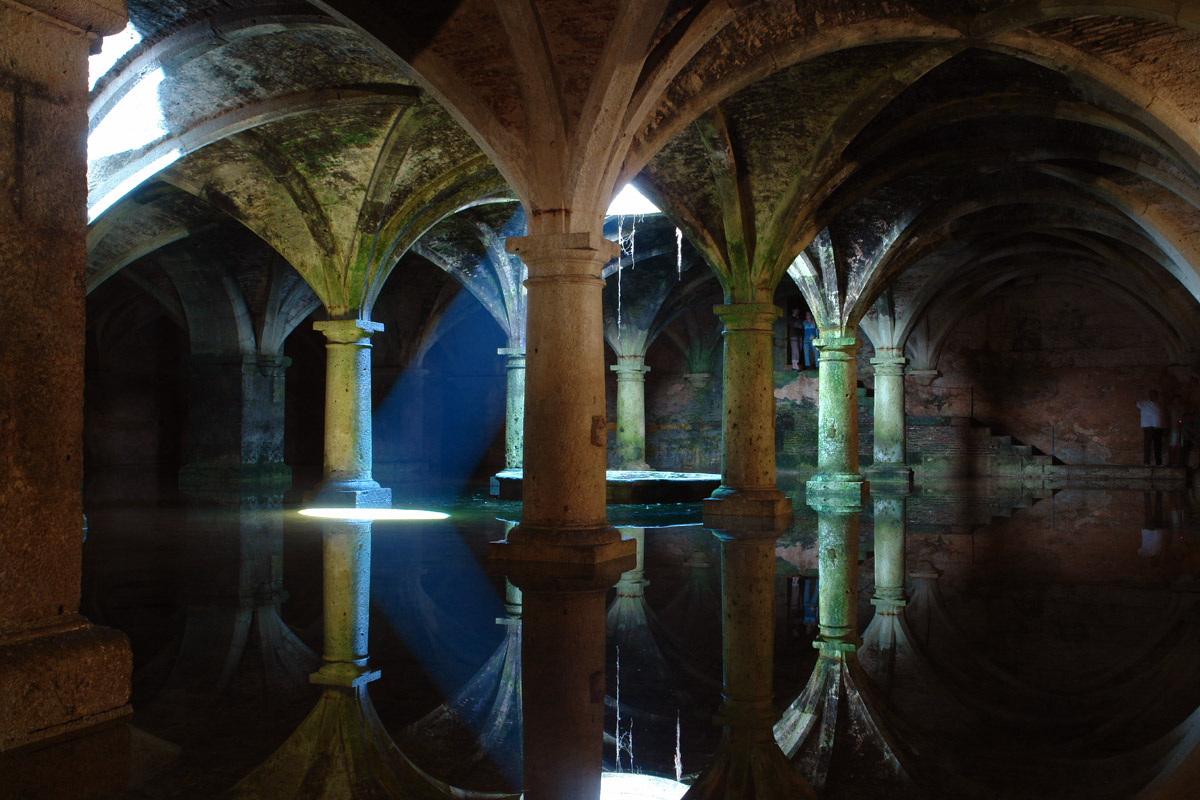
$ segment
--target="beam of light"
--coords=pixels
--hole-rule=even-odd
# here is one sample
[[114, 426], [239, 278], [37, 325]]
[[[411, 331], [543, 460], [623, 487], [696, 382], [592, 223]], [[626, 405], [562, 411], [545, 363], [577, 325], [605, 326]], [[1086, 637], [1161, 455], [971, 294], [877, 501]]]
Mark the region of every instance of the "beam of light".
[[142, 40], [141, 34], [129, 23], [122, 31], [103, 38], [101, 51], [95, 55], [90, 56], [88, 60], [89, 70], [89, 92], [93, 89], [96, 83], [117, 61]]
[[601, 800], [677, 800], [683, 797], [689, 787], [685, 784], [670, 779], [648, 775], [627, 773], [604, 773], [602, 777], [601, 790]]
[[606, 213], [607, 216], [624, 215], [658, 214], [662, 211], [631, 184], [627, 184], [613, 199]]
[[299, 511], [300, 515], [317, 518], [362, 521], [389, 520], [442, 520], [450, 517], [447, 513], [425, 510], [382, 508], [334, 508], [306, 508]]
[[137, 82], [104, 116], [89, 133], [87, 141], [88, 163], [110, 156], [141, 148], [166, 136], [169, 132], [159, 101], [159, 89], [165, 77], [163, 69], [159, 67], [144, 74]]
[[123, 180], [88, 209], [88, 224], [92, 222], [112, 206], [143, 182], [175, 162], [182, 156], [182, 152], [177, 148], [172, 148], [161, 156], [155, 159]]

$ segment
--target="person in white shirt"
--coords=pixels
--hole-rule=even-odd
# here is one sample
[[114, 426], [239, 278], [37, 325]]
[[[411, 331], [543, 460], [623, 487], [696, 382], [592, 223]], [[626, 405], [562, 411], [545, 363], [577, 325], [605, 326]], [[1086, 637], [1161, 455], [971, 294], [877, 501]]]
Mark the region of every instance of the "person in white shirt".
[[1163, 436], [1162, 417], [1162, 410], [1158, 400], [1158, 392], [1151, 389], [1147, 399], [1138, 401], [1136, 405], [1140, 412], [1140, 422], [1143, 434], [1144, 457], [1143, 461], [1144, 465], [1149, 465], [1152, 446], [1156, 465], [1161, 467], [1162, 461], [1161, 457]]

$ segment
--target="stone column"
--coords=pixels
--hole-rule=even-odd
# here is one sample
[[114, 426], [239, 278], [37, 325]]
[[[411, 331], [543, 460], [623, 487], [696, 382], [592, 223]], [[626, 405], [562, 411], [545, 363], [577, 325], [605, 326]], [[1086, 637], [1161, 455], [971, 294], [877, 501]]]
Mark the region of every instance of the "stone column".
[[873, 459], [873, 465], [866, 471], [872, 485], [897, 484], [906, 487], [912, 484], [912, 469], [906, 465], [906, 446], [904, 368], [906, 362], [900, 348], [880, 348], [871, 362], [875, 369]]
[[578, 544], [620, 541], [615, 530], [607, 526], [605, 480], [607, 427], [603, 373], [604, 363], [600, 268], [615, 254], [616, 245], [593, 233], [567, 233], [508, 238], [506, 247], [520, 256], [529, 269], [527, 307], [525, 421], [524, 430], [523, 521], [508, 539], [508, 547], [519, 546], [535, 532], [554, 537], [554, 532], [572, 529], [567, 543]]
[[645, 374], [651, 370], [644, 365], [645, 356], [618, 356], [618, 363], [609, 368], [617, 374], [617, 461], [614, 468], [624, 470], [650, 470], [645, 460]]
[[[359, 319], [340, 319], [314, 323], [314, 328], [326, 335], [326, 373], [324, 478], [316, 494], [317, 505], [350, 508], [390, 507], [391, 493], [372, 479], [371, 379], [370, 335], [383, 330], [383, 324]], [[371, 547], [371, 522], [340, 521], [325, 522], [323, 546], [324, 568], [324, 664], [312, 678], [313, 682], [346, 689], [355, 689], [378, 677], [380, 673], [367, 670], [367, 638]]]
[[497, 353], [506, 357], [507, 386], [505, 428], [505, 469], [521, 469], [523, 462], [523, 451], [526, 353], [524, 347], [498, 348]]
[[860, 504], [864, 500], [866, 486], [859, 472], [856, 370], [856, 353], [859, 347], [856, 338], [825, 336], [813, 341], [819, 358], [818, 411], [818, 471], [806, 484], [808, 493], [825, 496], [844, 495], [851, 502]]
[[618, 248], [595, 232], [537, 234], [507, 239], [506, 249], [519, 255], [528, 267], [527, 338], [522, 522], [509, 533], [507, 541], [491, 544], [491, 558], [523, 592], [522, 664], [524, 729], [525, 797], [529, 800], [598, 800], [602, 759], [605, 682], [605, 592], [622, 572], [635, 566], [635, 543], [622, 541], [618, 532], [607, 524], [605, 473], [607, 436], [600, 271]]
[[775, 405], [773, 379], [773, 322], [780, 314], [779, 308], [771, 303], [742, 303], [718, 306], [713, 309], [724, 324], [723, 429], [722, 484], [704, 504], [705, 518], [738, 517], [772, 518], [791, 515], [791, 501], [775, 486]]
[[3, 784], [20, 795], [25, 767], [36, 761], [68, 794], [87, 797], [120, 793], [128, 763], [128, 733], [123, 727], [99, 728], [128, 715], [131, 657], [127, 637], [116, 631], [95, 626], [78, 614], [83, 535], [82, 480], [86, 159], [88, 53], [97, 36], [118, 32], [126, 23], [123, 1], [58, 3], [30, 0], [0, 3], [0, 57], [6, 78], [0, 85], [0, 240], [0, 417], [0, 669], [0, 752], [70, 733], [91, 732], [92, 751], [103, 750], [99, 767], [81, 756], [59, 759], [42, 749], [0, 766]]
[[784, 523], [767, 530], [731, 529], [715, 531], [721, 544], [724, 701], [717, 712], [716, 721], [724, 727], [723, 736], [713, 763], [684, 795], [684, 800], [722, 800], [729, 797], [816, 798], [811, 788], [800, 774], [793, 769], [774, 737], [772, 727], [779, 717], [773, 702], [773, 658], [775, 615], [775, 542]]
[[285, 393], [284, 372], [291, 360], [284, 356], [233, 355], [194, 355], [189, 358], [188, 425], [185, 447], [185, 463], [179, 474], [180, 488], [191, 493], [221, 493], [245, 491], [266, 494], [280, 493], [291, 487], [291, 471], [283, 462]]

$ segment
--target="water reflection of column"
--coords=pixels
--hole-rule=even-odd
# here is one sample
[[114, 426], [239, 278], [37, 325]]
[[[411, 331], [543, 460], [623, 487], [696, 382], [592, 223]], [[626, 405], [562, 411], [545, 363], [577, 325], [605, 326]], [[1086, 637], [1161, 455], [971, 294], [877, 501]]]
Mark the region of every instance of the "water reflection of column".
[[[657, 621], [645, 600], [644, 553], [645, 528], [621, 527], [622, 533], [637, 542], [637, 562], [634, 568], [623, 573], [616, 586], [616, 596], [607, 613], [607, 689], [611, 704], [615, 705], [619, 696], [618, 718], [632, 722], [631, 717], [641, 717], [651, 721], [657, 713], [667, 718], [673, 726], [678, 710], [694, 707], [694, 703], [683, 689], [677, 686], [658, 638]], [[625, 731], [614, 726], [617, 743], [617, 764], [620, 765]], [[618, 664], [620, 668], [619, 686], [617, 670]]]
[[816, 796], [804, 779], [790, 764], [772, 736], [772, 725], [778, 718], [772, 695], [775, 613], [775, 539], [783, 532], [780, 527], [761, 531], [727, 529], [717, 532], [721, 547], [724, 686], [724, 700], [715, 719], [723, 726], [723, 737], [714, 762], [684, 796], [684, 800], [716, 800], [730, 797], [781, 798], [811, 798]]
[[898, 646], [905, 646], [908, 642], [907, 628], [904, 616], [905, 598], [905, 521], [906, 497], [902, 494], [886, 495], [877, 492], [874, 497], [874, 536], [875, 592], [871, 602], [876, 607], [876, 613], [863, 636], [864, 644], [863, 662], [869, 672], [886, 694], [890, 690], [892, 671]]
[[[808, 502], [818, 513], [819, 601], [819, 632], [814, 645], [819, 651], [818, 661], [806, 687], [788, 707], [775, 727], [775, 736], [783, 750], [819, 790], [828, 783], [832, 763], [852, 765], [852, 769], [870, 768], [872, 772], [907, 783], [907, 774], [899, 759], [897, 743], [871, 694], [870, 682], [859, 664], [856, 653], [861, 643], [857, 633], [858, 537], [858, 505], [842, 495], [816, 496], [810, 491]], [[835, 762], [834, 753], [845, 751]]]
[[[386, 797], [440, 800], [455, 796], [455, 791], [418, 770], [396, 747], [381, 724], [367, 692], [367, 684], [380, 676], [368, 666], [368, 620], [372, 523], [341, 519], [323, 525], [324, 625], [323, 665], [309, 679], [324, 688], [316, 707], [292, 735], [265, 763], [241, 781], [231, 792], [232, 797], [376, 798]], [[370, 336], [383, 326], [363, 319], [338, 319], [315, 324], [327, 337], [327, 371], [324, 478], [316, 496], [317, 504], [325, 507], [376, 508], [390, 506], [391, 494], [372, 479]]]

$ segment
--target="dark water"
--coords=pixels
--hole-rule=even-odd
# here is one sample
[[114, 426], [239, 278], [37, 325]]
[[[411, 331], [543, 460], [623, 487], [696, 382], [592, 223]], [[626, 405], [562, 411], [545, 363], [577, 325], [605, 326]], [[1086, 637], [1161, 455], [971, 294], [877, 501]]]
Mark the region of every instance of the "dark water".
[[[1161, 752], [1146, 749], [1180, 727], [1200, 703], [1200, 647], [1193, 601], [1200, 548], [1190, 496], [1129, 490], [1040, 492], [975, 484], [918, 490], [907, 500], [907, 569], [937, 578], [908, 584], [913, 647], [934, 669], [932, 679], [913, 670], [911, 655], [903, 655], [882, 706], [920, 748], [916, 771], [942, 796], [1036, 797], [1131, 796], [1154, 775]], [[161, 494], [130, 502], [116, 493], [86, 498], [90, 528], [84, 556], [83, 607], [90, 619], [128, 633], [135, 656], [130, 772], [124, 796], [134, 798], [208, 798], [222, 792], [273, 752], [312, 707], [318, 694], [305, 678], [321, 649], [321, 525], [299, 516], [283, 498], [184, 498]], [[424, 736], [409, 729], [482, 671], [489, 681], [511, 630], [504, 577], [488, 570], [487, 542], [502, 539], [521, 507], [476, 493], [460, 497], [426, 496], [402, 501], [451, 513], [443, 522], [375, 523], [373, 534], [370, 655], [384, 676], [369, 688], [383, 724], [421, 767], [469, 789], [501, 789], [519, 773], [519, 739], [508, 739], [477, 759], [469, 728]], [[674, 778], [677, 740], [685, 782], [708, 765], [720, 737], [710, 718], [720, 702], [720, 549], [713, 534], [700, 526], [700, 505], [612, 507], [610, 522], [644, 538], [644, 580], [611, 592], [606, 766], [630, 769]], [[816, 578], [816, 515], [796, 497], [796, 521], [777, 543], [775, 699], [781, 707], [801, 692], [816, 660], [803, 592]], [[858, 628], [865, 629], [873, 613], [873, 524], [869, 501], [859, 518]], [[621, 706], [616, 705], [617, 641], [621, 641]], [[830, 784], [825, 796], [861, 796]], [[1120, 756], [1122, 782], [1109, 780]]]

